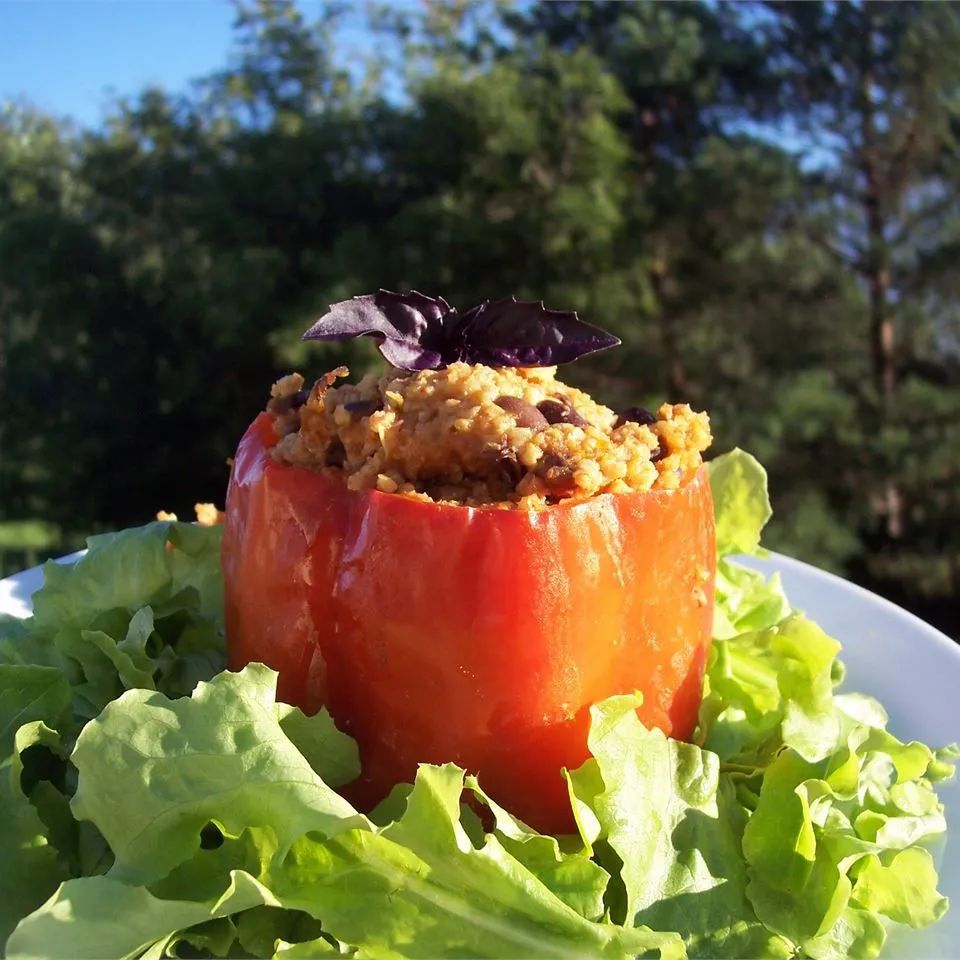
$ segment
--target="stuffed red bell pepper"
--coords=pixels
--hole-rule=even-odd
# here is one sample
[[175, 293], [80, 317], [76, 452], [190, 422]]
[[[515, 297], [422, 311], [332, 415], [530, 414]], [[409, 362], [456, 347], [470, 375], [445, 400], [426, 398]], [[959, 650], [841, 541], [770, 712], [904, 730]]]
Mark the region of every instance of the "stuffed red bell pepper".
[[572, 315], [513, 300], [486, 303], [460, 314], [439, 298], [383, 292], [337, 304], [305, 335], [319, 340], [373, 334], [392, 367], [383, 375], [336, 387], [342, 367], [305, 390], [299, 375], [286, 376], [240, 442], [228, 492], [223, 557], [230, 666], [261, 660], [279, 671], [280, 696], [311, 711], [323, 705], [360, 746], [363, 776], [347, 791], [359, 805], [373, 805], [396, 783], [411, 780], [419, 762], [454, 762], [474, 772], [491, 795], [537, 828], [560, 833], [573, 825], [561, 769], [584, 762], [589, 705], [617, 693], [642, 692], [641, 720], [679, 738], [689, 738], [696, 724], [712, 617], [714, 538], [712, 502], [700, 455], [710, 442], [708, 420], [685, 405], [663, 405], [655, 415], [636, 407], [618, 415], [554, 378], [554, 366], [617, 341]]

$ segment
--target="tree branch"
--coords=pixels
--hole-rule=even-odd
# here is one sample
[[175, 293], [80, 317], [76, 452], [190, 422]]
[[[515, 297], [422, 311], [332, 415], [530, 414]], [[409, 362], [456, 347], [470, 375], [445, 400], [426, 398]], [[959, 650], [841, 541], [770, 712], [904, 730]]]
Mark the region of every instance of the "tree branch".
[[891, 158], [885, 177], [885, 185], [887, 189], [893, 196], [898, 197], [904, 189], [908, 173], [908, 166], [914, 152], [917, 143], [919, 127], [919, 111], [915, 111], [902, 142]]
[[852, 258], [843, 253], [830, 239], [825, 236], [808, 232], [807, 236], [810, 241], [826, 253], [840, 265], [851, 268], [862, 274], [866, 267], [862, 256], [859, 252]]

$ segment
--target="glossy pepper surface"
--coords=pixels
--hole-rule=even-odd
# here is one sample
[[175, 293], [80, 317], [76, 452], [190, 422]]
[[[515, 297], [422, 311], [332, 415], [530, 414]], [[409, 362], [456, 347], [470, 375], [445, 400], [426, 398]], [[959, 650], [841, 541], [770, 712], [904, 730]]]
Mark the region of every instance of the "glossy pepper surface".
[[711, 630], [714, 569], [714, 523], [709, 484], [703, 468], [673, 491], [605, 495], [536, 512], [441, 505], [376, 491], [350, 492], [338, 478], [275, 462], [267, 452], [274, 439], [271, 417], [263, 413], [253, 422], [238, 447], [229, 488], [223, 554], [229, 660], [233, 670], [259, 660], [279, 671], [280, 698], [312, 712], [325, 704], [338, 725], [359, 741], [363, 774], [345, 793], [364, 807], [379, 801], [395, 783], [412, 780], [418, 762], [454, 762], [479, 775], [481, 784], [500, 803], [540, 830], [563, 832], [574, 826], [561, 769], [577, 767], [585, 760], [589, 705], [614, 694], [640, 691], [643, 697], [640, 720], [678, 738], [689, 738], [696, 724]]

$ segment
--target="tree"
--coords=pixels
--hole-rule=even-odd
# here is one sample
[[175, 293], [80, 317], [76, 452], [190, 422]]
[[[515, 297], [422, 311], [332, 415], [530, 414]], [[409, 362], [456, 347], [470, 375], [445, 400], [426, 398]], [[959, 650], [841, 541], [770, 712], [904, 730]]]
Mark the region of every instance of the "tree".
[[348, 10], [325, 6], [314, 21], [294, 2], [239, 3], [233, 54], [225, 67], [179, 96], [148, 89], [116, 104], [100, 129], [81, 133], [28, 110], [8, 112], [0, 122], [0, 478], [5, 518], [45, 517], [77, 532], [145, 520], [159, 507], [187, 510], [195, 499], [221, 499], [227, 458], [274, 377], [298, 366], [307, 376], [345, 361], [359, 373], [378, 364], [369, 344], [307, 345], [298, 337], [327, 303], [381, 286], [441, 293], [460, 305], [508, 293], [544, 299], [618, 332], [625, 344], [563, 372], [613, 407], [683, 399], [710, 410], [719, 450], [738, 444], [756, 452], [769, 468], [776, 506], [771, 544], [925, 605], [960, 588], [960, 457], [960, 318], [956, 270], [960, 225], [953, 184], [957, 176], [956, 15], [952, 5], [769, 4], [459, 3], [379, 11], [373, 55], [347, 67], [342, 42]]
[[68, 440], [83, 426], [83, 395], [93, 385], [83, 383], [91, 342], [88, 321], [96, 310], [115, 302], [113, 289], [100, 279], [110, 271], [91, 225], [83, 216], [85, 189], [78, 173], [78, 149], [72, 131], [29, 107], [8, 105], [0, 115], [0, 411], [0, 498], [8, 517], [63, 519], [48, 512], [49, 505], [68, 501], [74, 491]]
[[[813, 236], [844, 267], [862, 277], [868, 297], [870, 367], [881, 423], [895, 415], [898, 378], [911, 367], [916, 341], [906, 322], [913, 316], [909, 301], [931, 291], [915, 268], [921, 260], [931, 269], [945, 248], [955, 249], [960, 221], [960, 205], [951, 186], [960, 172], [959, 105], [956, 99], [960, 69], [953, 54], [960, 39], [960, 15], [953, 4], [930, 5], [908, 2], [881, 4], [868, 2], [859, 4], [769, 4], [773, 17], [765, 22], [772, 65], [782, 85], [781, 111], [815, 143], [825, 145], [826, 155], [813, 181], [813, 203], [827, 212]], [[883, 508], [888, 536], [899, 539], [903, 533], [903, 506], [898, 486], [891, 480], [885, 487]]]
[[[727, 141], [727, 149], [718, 146], [732, 117], [743, 113], [745, 105], [763, 97], [760, 51], [751, 34], [725, 9], [689, 2], [666, 5], [568, 1], [536, 5], [505, 17], [525, 38], [536, 38], [563, 52], [589, 50], [602, 60], [608, 72], [618, 80], [629, 107], [621, 114], [621, 124], [631, 146], [636, 177], [632, 190], [638, 211], [633, 233], [644, 238], [647, 256], [643, 266], [644, 310], [654, 319], [667, 395], [688, 397], [695, 387], [688, 375], [688, 337], [694, 290], [714, 290], [708, 278], [718, 265], [716, 251], [711, 249], [710, 225], [724, 218], [716, 192], [704, 188], [712, 151], [725, 153], [723, 164], [729, 174], [738, 141]], [[735, 175], [749, 183], [756, 154], [748, 142]], [[764, 217], [771, 214], [769, 193], [754, 204]], [[764, 185], [769, 178], [757, 170]]]

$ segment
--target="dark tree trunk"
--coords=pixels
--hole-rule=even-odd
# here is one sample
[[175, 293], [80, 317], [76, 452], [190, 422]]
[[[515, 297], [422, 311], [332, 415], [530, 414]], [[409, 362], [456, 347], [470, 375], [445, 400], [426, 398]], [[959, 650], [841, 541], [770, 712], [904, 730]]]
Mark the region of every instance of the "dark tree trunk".
[[878, 393], [885, 408], [890, 406], [895, 392], [896, 376], [893, 321], [889, 300], [890, 273], [889, 268], [889, 253], [885, 236], [883, 211], [881, 205], [881, 189], [878, 172], [869, 152], [865, 150], [861, 167], [865, 183], [863, 200], [868, 237], [866, 273], [869, 288], [871, 357], [873, 376]]
[[[878, 159], [876, 115], [873, 87], [873, 39], [872, 8], [867, 4], [864, 9], [865, 25], [863, 40], [860, 85], [861, 113], [860, 171], [863, 179], [862, 202], [865, 216], [867, 237], [864, 271], [869, 290], [871, 364], [873, 380], [878, 394], [881, 420], [885, 420], [892, 415], [896, 388], [896, 364], [893, 319], [889, 295], [890, 281], [890, 259], [885, 226], [884, 187]], [[903, 535], [903, 505], [899, 489], [893, 479], [887, 478], [884, 483], [882, 500], [887, 534], [893, 540]]]

